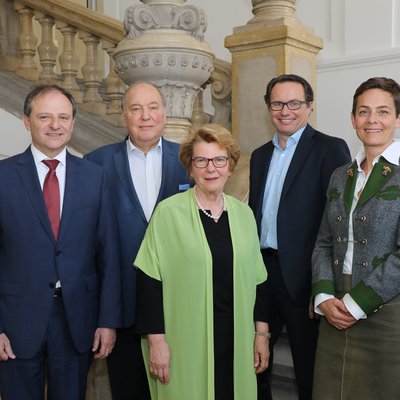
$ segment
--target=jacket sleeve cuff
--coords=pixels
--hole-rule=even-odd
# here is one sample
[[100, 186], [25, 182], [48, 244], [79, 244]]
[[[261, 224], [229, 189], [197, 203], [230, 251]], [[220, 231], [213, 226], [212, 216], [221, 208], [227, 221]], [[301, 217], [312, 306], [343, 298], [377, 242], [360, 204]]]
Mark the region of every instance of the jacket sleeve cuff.
[[383, 300], [370, 286], [366, 286], [364, 282], [360, 282], [350, 290], [349, 294], [365, 313], [366, 315], [370, 315], [373, 312], [383, 304]]
[[335, 290], [333, 281], [327, 280], [321, 280], [317, 282], [312, 286], [312, 298], [313, 298], [318, 294], [322, 293], [334, 296], [335, 294]]

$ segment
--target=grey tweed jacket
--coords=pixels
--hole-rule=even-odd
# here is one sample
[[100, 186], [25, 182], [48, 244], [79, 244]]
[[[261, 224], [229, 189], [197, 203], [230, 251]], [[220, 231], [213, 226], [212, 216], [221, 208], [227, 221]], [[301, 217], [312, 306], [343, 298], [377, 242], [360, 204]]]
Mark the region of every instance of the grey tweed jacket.
[[[400, 168], [381, 157], [375, 165], [354, 211], [352, 217], [353, 224], [354, 252], [352, 271], [352, 287], [350, 294], [364, 312], [368, 315], [400, 293]], [[342, 270], [348, 243], [349, 217], [357, 176], [357, 165], [354, 161], [350, 166], [344, 166], [339, 168], [333, 173], [327, 193], [328, 199], [312, 258], [312, 279], [313, 283], [312, 292], [313, 297], [320, 293], [334, 294], [342, 289]]]

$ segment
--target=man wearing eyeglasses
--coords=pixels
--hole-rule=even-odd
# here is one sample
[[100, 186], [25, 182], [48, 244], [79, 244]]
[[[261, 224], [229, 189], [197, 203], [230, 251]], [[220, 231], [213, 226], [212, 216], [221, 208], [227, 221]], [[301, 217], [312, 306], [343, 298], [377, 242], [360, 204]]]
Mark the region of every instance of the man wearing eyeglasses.
[[157, 87], [147, 82], [137, 82], [127, 89], [123, 102], [123, 114], [128, 133], [127, 138], [122, 142], [104, 146], [85, 156], [90, 160], [103, 166], [108, 174], [112, 183], [113, 202], [118, 222], [120, 241], [120, 250], [122, 266], [123, 326], [117, 330], [117, 340], [113, 351], [107, 360], [112, 396], [114, 400], [151, 400], [140, 345], [140, 336], [135, 334], [136, 272], [133, 263], [154, 209], [160, 201], [176, 193], [187, 190], [190, 186], [188, 177], [178, 158], [179, 145], [164, 139], [162, 135], [166, 124], [165, 98]]
[[314, 318], [310, 307], [311, 283], [311, 258], [315, 242], [326, 200], [326, 192], [331, 174], [335, 169], [351, 160], [349, 150], [344, 140], [321, 133], [308, 124], [308, 118], [313, 110], [314, 96], [311, 86], [304, 78], [292, 74], [278, 76], [268, 83], [265, 98], [272, 124], [276, 130], [273, 139], [253, 152], [250, 163], [250, 183], [249, 204], [255, 215], [258, 226], [263, 257], [268, 273], [268, 299], [270, 320], [269, 325], [272, 336], [270, 342], [271, 359], [270, 366], [266, 372], [258, 376], [258, 400], [272, 399], [270, 381], [274, 347], [284, 326], [286, 327], [294, 365], [299, 400], [310, 400], [312, 396], [313, 369], [319, 323]]

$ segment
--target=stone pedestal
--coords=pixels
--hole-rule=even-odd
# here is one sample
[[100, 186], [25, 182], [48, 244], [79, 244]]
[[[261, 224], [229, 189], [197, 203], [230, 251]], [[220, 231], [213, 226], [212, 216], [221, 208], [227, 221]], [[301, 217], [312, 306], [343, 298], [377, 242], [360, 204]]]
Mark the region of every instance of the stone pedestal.
[[184, 4], [187, 0], [140, 0], [145, 4], [129, 7], [126, 12], [124, 21], [125, 37], [119, 44], [114, 53], [117, 75], [128, 85], [141, 81], [149, 81], [158, 86], [166, 98], [167, 120], [165, 136], [172, 140], [180, 142], [185, 138], [191, 127], [190, 119], [192, 115], [193, 103], [203, 84], [207, 82], [213, 69], [214, 56], [204, 39], [204, 32], [206, 28], [206, 17], [203, 11], [194, 6]]
[[225, 45], [232, 54], [232, 132], [238, 139], [243, 153], [249, 153], [272, 137], [274, 130], [269, 120], [267, 109], [263, 97], [268, 82], [275, 76], [286, 73], [294, 73], [302, 76], [310, 82], [314, 89], [316, 88], [316, 56], [323, 45], [322, 39], [315, 36], [310, 28], [305, 27], [295, 16], [295, 0], [252, 0], [254, 18], [249, 21], [247, 25], [234, 28], [233, 34], [225, 39]]

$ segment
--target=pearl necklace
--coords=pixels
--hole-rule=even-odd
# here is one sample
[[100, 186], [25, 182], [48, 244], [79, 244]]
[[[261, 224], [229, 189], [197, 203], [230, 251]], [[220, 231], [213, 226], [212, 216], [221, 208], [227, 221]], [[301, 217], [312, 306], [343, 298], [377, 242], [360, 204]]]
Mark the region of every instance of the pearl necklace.
[[223, 204], [223, 207], [220, 213], [216, 216], [214, 216], [205, 210], [203, 206], [200, 203], [196, 193], [196, 185], [193, 189], [194, 197], [197, 205], [200, 210], [208, 217], [214, 220], [215, 223], [217, 223], [223, 212], [226, 211], [226, 200], [225, 195], [222, 191]]

